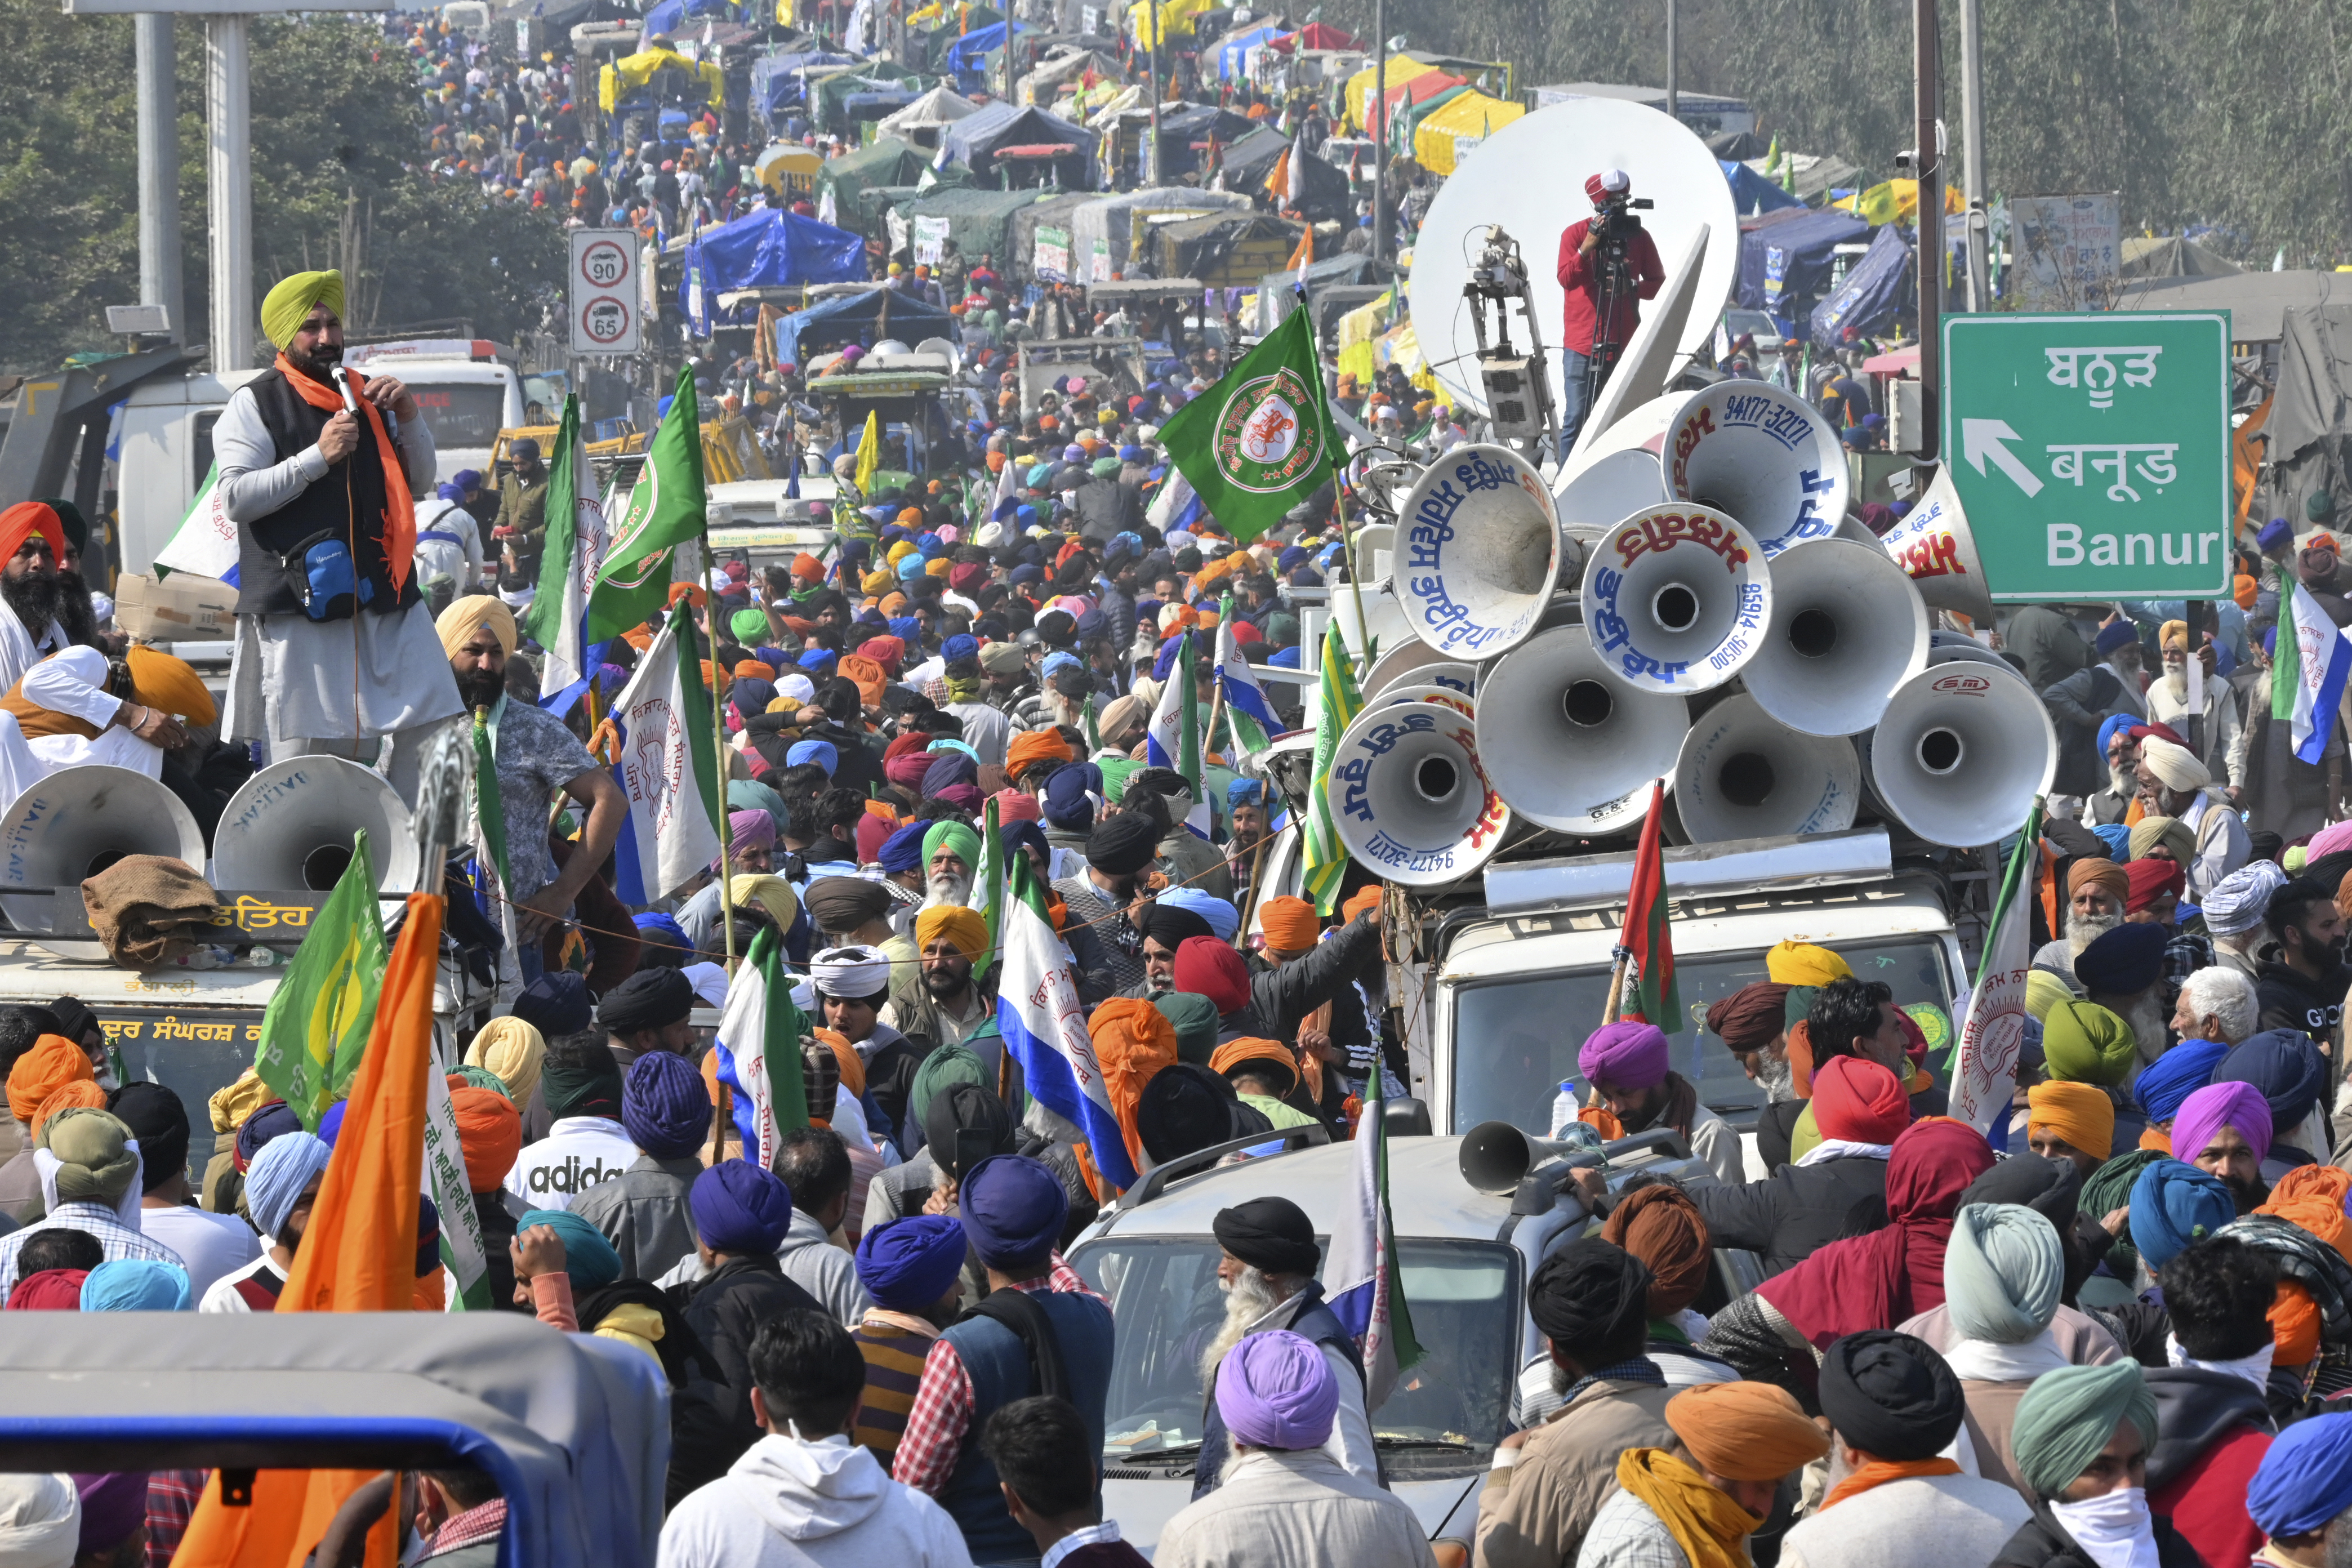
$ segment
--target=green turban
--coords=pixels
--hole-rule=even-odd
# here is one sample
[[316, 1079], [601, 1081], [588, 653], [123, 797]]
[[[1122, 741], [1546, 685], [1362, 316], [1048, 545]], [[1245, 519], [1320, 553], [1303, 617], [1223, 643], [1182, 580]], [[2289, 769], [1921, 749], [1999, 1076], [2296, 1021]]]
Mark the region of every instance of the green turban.
[[1221, 1021], [1214, 1003], [1203, 994], [1170, 991], [1152, 997], [1153, 1005], [1168, 1019], [1176, 1035], [1179, 1060], [1206, 1067], [1216, 1047]]
[[968, 872], [978, 869], [982, 850], [980, 837], [970, 826], [951, 819], [942, 819], [933, 823], [924, 835], [922, 848], [926, 875], [934, 855], [942, 847], [948, 848], [962, 861]]
[[2113, 1437], [2120, 1423], [2127, 1419], [2152, 1447], [2158, 1431], [2157, 1405], [2137, 1363], [2128, 1360], [2101, 1365], [2072, 1366], [2044, 1373], [2034, 1380], [2015, 1408], [2011, 1442], [2020, 1476], [2037, 1497], [2056, 1498], [2091, 1465]]
[[2137, 1059], [2136, 1036], [2130, 1026], [2114, 1012], [2095, 1004], [2068, 999], [2052, 1005], [2043, 1018], [2043, 1047], [2049, 1076], [2053, 1079], [2105, 1087], [2120, 1084]]
[[766, 637], [770, 626], [763, 611], [754, 608], [746, 608], [734, 613], [727, 625], [739, 642], [747, 639], [758, 640]]
[[125, 1123], [106, 1111], [85, 1106], [60, 1110], [45, 1121], [36, 1143], [50, 1152], [59, 1163], [55, 1177], [58, 1203], [91, 1202], [111, 1208], [122, 1200], [138, 1173], [140, 1159], [128, 1148], [131, 1136]]
[[287, 347], [314, 308], [322, 304], [340, 316], [345, 309], [345, 287], [341, 272], [335, 270], [299, 272], [281, 280], [268, 291], [262, 303], [260, 320], [265, 335], [280, 351]]

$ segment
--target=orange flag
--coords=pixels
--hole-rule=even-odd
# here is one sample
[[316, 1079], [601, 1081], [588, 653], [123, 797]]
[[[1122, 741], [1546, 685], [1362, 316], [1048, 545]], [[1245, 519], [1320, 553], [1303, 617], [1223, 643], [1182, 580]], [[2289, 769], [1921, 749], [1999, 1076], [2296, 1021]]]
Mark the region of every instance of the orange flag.
[[[428, 1071], [432, 1071], [433, 991], [445, 902], [437, 896], [412, 895], [404, 929], [389, 957], [377, 1013], [328, 1173], [276, 1310], [361, 1312], [408, 1310], [414, 1299]], [[173, 1560], [176, 1568], [301, 1568], [341, 1503], [374, 1472], [334, 1470], [262, 1470], [256, 1475], [250, 1507], [228, 1508], [220, 1498], [218, 1472], [205, 1489]], [[395, 1509], [369, 1534], [367, 1568], [389, 1568], [397, 1560], [398, 1521]]]

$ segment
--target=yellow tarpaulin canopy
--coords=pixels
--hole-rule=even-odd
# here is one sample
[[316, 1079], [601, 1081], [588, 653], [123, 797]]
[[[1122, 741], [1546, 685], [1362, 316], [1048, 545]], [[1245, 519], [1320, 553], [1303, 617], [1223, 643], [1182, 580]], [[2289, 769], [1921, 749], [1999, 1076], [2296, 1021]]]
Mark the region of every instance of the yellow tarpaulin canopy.
[[718, 101], [723, 93], [723, 76], [717, 63], [691, 61], [670, 48], [655, 47], [604, 66], [600, 72], [600, 105], [607, 113], [614, 110], [624, 89], [641, 88], [658, 69], [673, 68], [698, 77], [705, 83], [708, 101]]
[[1439, 107], [1415, 128], [1414, 156], [1421, 167], [1439, 174], [1450, 174], [1454, 170], [1456, 136], [1482, 137], [1495, 132], [1528, 112], [1522, 104], [1496, 99], [1473, 89]]
[[[1916, 220], [1918, 202], [1918, 181], [1896, 178], [1866, 189], [1856, 196], [1843, 198], [1829, 205], [1839, 209], [1851, 211], [1873, 225]], [[1945, 212], [1956, 215], [1964, 209], [1958, 191], [1948, 185], [1945, 192]]]
[[[1350, 129], [1360, 130], [1365, 122], [1365, 107], [1380, 67], [1369, 66], [1349, 79], [1346, 88], [1346, 121]], [[1403, 57], [1391, 57], [1386, 63], [1385, 87], [1391, 90], [1399, 84], [1439, 68], [1426, 63]]]

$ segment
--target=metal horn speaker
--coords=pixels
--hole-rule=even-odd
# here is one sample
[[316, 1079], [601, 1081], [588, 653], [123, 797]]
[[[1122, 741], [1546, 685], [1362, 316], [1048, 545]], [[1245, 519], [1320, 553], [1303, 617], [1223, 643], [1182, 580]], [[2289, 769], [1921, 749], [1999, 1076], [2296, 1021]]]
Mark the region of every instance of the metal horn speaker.
[[1920, 838], [1948, 847], [1967, 848], [1992, 843], [2020, 828], [2034, 798], [2049, 789], [2056, 760], [2056, 734], [2044, 706], [2025, 681], [2005, 669], [1965, 660], [1927, 667], [1898, 687], [1866, 744], [1871, 786], [1890, 812]]
[[[129, 856], [173, 858], [201, 872], [205, 858], [203, 834], [189, 809], [164, 785], [141, 773], [103, 763], [63, 768], [23, 791], [0, 816], [0, 907], [19, 930], [36, 933], [54, 929], [50, 895], [68, 891]], [[109, 955], [98, 941], [42, 941], [39, 945], [64, 957], [103, 960]]]
[[1584, 626], [1549, 628], [1493, 665], [1486, 673], [1477, 702], [1480, 755], [1496, 787], [1515, 812], [1543, 826], [1579, 835], [1601, 835], [1633, 826], [1647, 813], [1652, 781], [1670, 773], [1690, 722], [1686, 698], [1631, 686], [1593, 647]]
[[1886, 552], [1912, 580], [1929, 606], [1965, 616], [1978, 627], [1990, 627], [1994, 608], [1973, 537], [1947, 468], [1940, 468], [1922, 499], [1880, 541]]
[[1734, 516], [1757, 537], [1767, 558], [1801, 542], [1832, 535], [1844, 515], [1850, 495], [1844, 450], [1829, 424], [1801, 400], [1766, 383], [1743, 379], [1719, 383], [1691, 395], [1677, 411], [1661, 449], [1671, 495], [1702, 503]]
[[304, 756], [278, 762], [249, 778], [230, 798], [215, 835], [214, 881], [222, 889], [325, 891], [333, 889], [352, 859], [354, 830], [366, 830], [380, 890], [409, 889], [415, 882], [419, 855], [408, 808], [383, 776], [358, 763], [331, 756]]
[[1737, 676], [1760, 647], [1771, 614], [1771, 587], [1766, 560], [1753, 535], [1729, 516], [1706, 507], [1676, 502], [1643, 510], [1607, 531], [1589, 555], [1582, 584], [1582, 616], [1595, 646], [1623, 679], [1645, 691], [1685, 696], [1710, 689]]
[[1558, 512], [1538, 472], [1517, 454], [1501, 446], [1472, 445], [1454, 448], [1427, 467], [1400, 506], [1393, 571], [1397, 591], [1417, 637], [1447, 658], [1473, 661], [1496, 656], [1527, 640], [1548, 605], [1559, 567], [1561, 544]]
[[1479, 869], [1500, 848], [1512, 814], [1485, 773], [1476, 750], [1476, 730], [1468, 704], [1445, 698], [1368, 708], [1349, 727], [1337, 744], [1327, 785], [1330, 813], [1351, 856], [1386, 879], [1414, 888], [1451, 884]]
[[1861, 767], [1852, 741], [1801, 733], [1775, 721], [1751, 696], [1740, 692], [1717, 702], [1692, 724], [1674, 768], [1674, 787], [1679, 820], [1695, 843], [1838, 831], [1853, 826], [1861, 801]]
[[1771, 560], [1772, 616], [1763, 647], [1743, 672], [1746, 690], [1774, 720], [1809, 736], [1845, 736], [1874, 727], [1894, 689], [1927, 664], [1930, 634], [1927, 607], [1901, 570], [1878, 550], [1839, 539], [1822, 539], [1793, 547]]

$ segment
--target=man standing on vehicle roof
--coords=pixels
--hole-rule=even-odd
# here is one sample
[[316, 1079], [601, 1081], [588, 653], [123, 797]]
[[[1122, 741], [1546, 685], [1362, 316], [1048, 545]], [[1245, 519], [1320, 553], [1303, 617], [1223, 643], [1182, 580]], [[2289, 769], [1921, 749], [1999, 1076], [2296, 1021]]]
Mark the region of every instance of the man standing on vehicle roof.
[[297, 273], [272, 288], [262, 304], [262, 328], [279, 351], [274, 365], [231, 395], [213, 433], [223, 506], [239, 531], [237, 620], [225, 727], [227, 740], [267, 742], [272, 759], [331, 753], [373, 763], [384, 740], [393, 742], [387, 772], [396, 790], [413, 805], [425, 729], [463, 710], [456, 682], [424, 607], [415, 569], [415, 494], [430, 489], [436, 467], [433, 439], [411, 394], [396, 378], [349, 375], [340, 382], [344, 283], [339, 271]]

